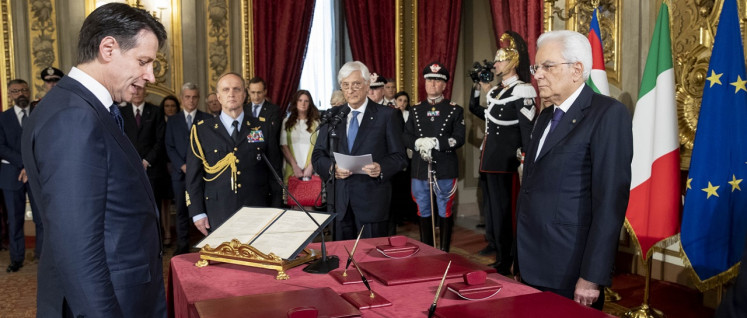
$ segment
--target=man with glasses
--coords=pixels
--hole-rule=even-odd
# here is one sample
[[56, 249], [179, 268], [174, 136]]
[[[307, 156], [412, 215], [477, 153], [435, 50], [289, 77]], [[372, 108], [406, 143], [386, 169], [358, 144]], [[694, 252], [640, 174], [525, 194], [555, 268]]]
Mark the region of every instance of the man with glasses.
[[480, 89], [487, 90], [491, 84], [483, 82], [475, 85], [470, 103], [470, 112], [485, 121], [485, 135], [482, 143], [479, 170], [485, 177], [483, 185], [483, 209], [485, 213], [487, 247], [479, 253], [486, 255], [496, 252], [496, 260], [492, 265], [501, 275], [509, 275], [513, 259], [512, 253], [513, 245], [513, 217], [512, 202], [513, 180], [520, 163], [517, 153], [522, 156], [529, 141], [529, 136], [537, 111], [535, 105], [536, 92], [530, 82], [529, 61], [526, 42], [520, 35], [512, 31], [508, 31], [501, 36], [501, 41], [509, 44], [496, 52], [494, 67], [501, 80], [500, 84], [489, 90], [486, 96], [487, 108], [479, 105]]
[[538, 50], [532, 71], [538, 84], [540, 97], [552, 104], [541, 112], [533, 129], [524, 164], [523, 181], [517, 204], [517, 255], [521, 281], [543, 291], [550, 291], [574, 300], [584, 306], [590, 306], [601, 310], [604, 302], [603, 287], [611, 285], [611, 274], [618, 243], [618, 239], [628, 203], [633, 148], [631, 115], [623, 104], [612, 98], [595, 93], [585, 82], [589, 76], [592, 64], [591, 47], [586, 37], [576, 32], [564, 30], [544, 33], [537, 41]]
[[13, 79], [8, 84], [8, 93], [14, 104], [12, 107], [0, 114], [0, 178], [0, 184], [5, 200], [8, 217], [10, 264], [7, 268], [6, 272], [17, 272], [23, 265], [25, 253], [24, 219], [26, 208], [26, 199], [27, 193], [31, 205], [36, 234], [34, 258], [39, 260], [42, 250], [44, 229], [34, 199], [27, 182], [27, 175], [22, 159], [21, 139], [23, 127], [30, 114], [30, 92], [27, 82], [21, 79]]
[[389, 205], [391, 197], [391, 176], [405, 168], [407, 164], [405, 151], [402, 141], [402, 118], [399, 110], [380, 105], [367, 98], [371, 76], [366, 66], [358, 60], [344, 64], [338, 74], [338, 81], [348, 103], [340, 106], [338, 112], [344, 119], [334, 128], [337, 135], [336, 148], [339, 153], [356, 156], [370, 154], [374, 163], [365, 166], [359, 171], [352, 171], [333, 165], [334, 159], [328, 144], [329, 133], [327, 127], [321, 128], [312, 156], [313, 169], [327, 180], [332, 174], [336, 178], [335, 193], [335, 240], [354, 239], [364, 224], [363, 238], [387, 236], [388, 227]]

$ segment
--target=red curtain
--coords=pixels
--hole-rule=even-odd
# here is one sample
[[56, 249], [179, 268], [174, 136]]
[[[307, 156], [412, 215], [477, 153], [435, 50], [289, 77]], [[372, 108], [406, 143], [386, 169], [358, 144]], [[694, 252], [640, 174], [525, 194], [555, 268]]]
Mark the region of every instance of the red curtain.
[[491, 0], [490, 2], [496, 41], [500, 45], [499, 38], [505, 31], [510, 30], [517, 32], [524, 38], [527, 43], [530, 62], [533, 63], [536, 52], [536, 41], [543, 30], [542, 24], [543, 14], [543, 4], [544, 0]]
[[267, 98], [280, 107], [283, 113], [299, 85], [315, 4], [315, 0], [253, 0], [253, 23], [255, 75], [264, 79], [267, 84], [268, 94]]
[[344, 0], [344, 7], [346, 22], [353, 59], [360, 61], [366, 65], [370, 71], [387, 78], [393, 78], [395, 74], [395, 5], [394, 0]]
[[460, 31], [460, 23], [462, 11], [462, 0], [418, 0], [418, 67], [415, 71], [418, 75], [418, 98], [423, 100], [426, 96], [424, 85], [424, 80], [421, 75], [424, 68], [432, 62], [437, 61], [444, 65], [449, 72], [450, 76], [444, 96], [450, 99], [453, 80], [458, 76], [454, 74], [456, 63]]

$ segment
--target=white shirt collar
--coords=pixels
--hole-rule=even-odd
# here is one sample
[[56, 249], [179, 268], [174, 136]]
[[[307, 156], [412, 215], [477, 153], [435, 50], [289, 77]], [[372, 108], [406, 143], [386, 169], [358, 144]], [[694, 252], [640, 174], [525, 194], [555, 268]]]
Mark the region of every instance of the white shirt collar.
[[579, 88], [564, 101], [559, 105], [555, 106], [555, 109], [559, 108], [565, 112], [563, 113], [567, 113], [569, 109], [573, 104], [578, 97], [585, 86], [587, 84], [582, 84]]
[[502, 81], [502, 85], [505, 87], [507, 87], [514, 83], [514, 82], [518, 81], [518, 75], [514, 75], [510, 77], [505, 79]]
[[348, 106], [351, 110], [351, 111], [348, 116], [350, 118], [352, 118], [352, 111], [359, 111], [361, 115], [362, 114], [365, 112], [369, 99], [367, 97], [364, 102], [359, 108], [355, 109], [353, 109], [348, 103], [347, 108]]
[[72, 67], [67, 76], [77, 81], [85, 87], [109, 110], [109, 107], [113, 105], [113, 100], [109, 91], [99, 82], [88, 74], [81, 70], [76, 67]]
[[197, 109], [195, 108], [193, 111], [189, 112], [187, 112], [187, 111], [183, 109], [183, 113], [185, 118], [185, 120], [187, 115], [191, 115], [192, 120], [196, 119], [195, 118]]
[[133, 108], [133, 116], [136, 116], [138, 111], [138, 109], [141, 115], [141, 117], [144, 111], [144, 108], [145, 102], [141, 103], [143, 104], [137, 105], [132, 104]]

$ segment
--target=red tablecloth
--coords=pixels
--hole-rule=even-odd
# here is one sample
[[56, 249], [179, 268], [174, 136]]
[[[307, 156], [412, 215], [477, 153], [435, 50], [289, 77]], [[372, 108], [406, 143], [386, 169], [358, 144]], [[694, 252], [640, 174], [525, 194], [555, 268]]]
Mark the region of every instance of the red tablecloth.
[[[342, 293], [365, 290], [365, 285], [359, 284], [341, 285], [333, 278], [326, 274], [311, 274], [301, 271], [305, 264], [285, 272], [290, 276], [290, 280], [275, 280], [276, 271], [223, 263], [211, 262], [209, 266], [202, 268], [193, 266], [200, 256], [196, 253], [179, 255], [171, 259], [171, 269], [169, 273], [168, 299], [169, 317], [199, 317], [194, 305], [197, 301], [237, 296], [294, 290], [307, 288], [330, 287], [338, 293]], [[439, 281], [434, 281], [386, 287], [373, 279], [372, 289], [385, 298], [392, 302], [392, 306], [373, 309], [362, 310], [363, 317], [423, 317], [434, 297]], [[376, 245], [388, 244], [386, 238], [362, 239], [355, 254], [357, 262], [361, 262], [388, 259], [375, 250]], [[496, 274], [491, 274], [487, 277], [503, 284], [503, 288], [494, 298], [502, 298], [538, 292], [537, 290]], [[327, 243], [328, 254], [340, 256], [341, 268], [346, 263], [344, 246], [351, 250], [355, 241], [341, 241]], [[420, 245], [421, 250], [412, 257], [440, 254], [444, 252], [410, 239], [409, 243]], [[439, 302], [439, 306], [448, 306], [466, 302], [452, 294], [447, 292]], [[458, 282], [462, 279], [447, 279], [445, 283]], [[311, 248], [318, 250], [320, 244], [310, 244]], [[354, 270], [352, 266], [348, 273]]]

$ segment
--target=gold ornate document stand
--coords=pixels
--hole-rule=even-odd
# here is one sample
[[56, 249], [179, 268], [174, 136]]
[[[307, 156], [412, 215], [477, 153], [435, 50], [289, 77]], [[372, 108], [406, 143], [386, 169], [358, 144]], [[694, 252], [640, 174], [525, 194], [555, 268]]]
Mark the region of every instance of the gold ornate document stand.
[[306, 248], [302, 251], [305, 253], [292, 260], [284, 260], [272, 253], [268, 255], [261, 252], [250, 245], [241, 243], [238, 239], [234, 239], [230, 242], [225, 242], [213, 249], [209, 245], [205, 245], [200, 251], [200, 260], [194, 265], [198, 267], [204, 267], [208, 265], [208, 261], [215, 261], [246, 266], [275, 270], [278, 272], [276, 280], [286, 280], [290, 278], [285, 271], [292, 268], [319, 258], [319, 253], [312, 253], [312, 250]]

